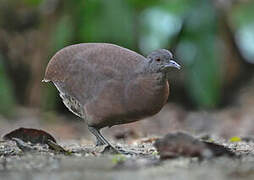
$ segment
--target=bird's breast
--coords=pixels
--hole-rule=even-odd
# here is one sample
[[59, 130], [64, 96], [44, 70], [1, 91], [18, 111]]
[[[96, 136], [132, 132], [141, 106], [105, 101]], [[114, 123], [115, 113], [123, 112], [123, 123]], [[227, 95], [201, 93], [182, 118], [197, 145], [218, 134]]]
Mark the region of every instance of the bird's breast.
[[169, 87], [168, 82], [163, 80], [158, 77], [160, 75], [154, 74], [150, 74], [152, 75], [141, 76], [129, 82], [128, 87], [126, 87], [125, 98], [125, 105], [129, 113], [132, 114], [138, 118], [142, 118], [150, 116], [155, 114], [159, 112], [165, 104], [167, 101], [169, 94]]

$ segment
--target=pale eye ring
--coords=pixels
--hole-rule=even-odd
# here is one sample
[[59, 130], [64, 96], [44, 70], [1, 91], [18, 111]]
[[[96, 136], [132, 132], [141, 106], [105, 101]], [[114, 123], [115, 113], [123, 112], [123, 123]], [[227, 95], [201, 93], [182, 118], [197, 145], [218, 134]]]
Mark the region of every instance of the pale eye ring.
[[156, 61], [159, 62], [162, 60], [159, 58], [157, 58]]

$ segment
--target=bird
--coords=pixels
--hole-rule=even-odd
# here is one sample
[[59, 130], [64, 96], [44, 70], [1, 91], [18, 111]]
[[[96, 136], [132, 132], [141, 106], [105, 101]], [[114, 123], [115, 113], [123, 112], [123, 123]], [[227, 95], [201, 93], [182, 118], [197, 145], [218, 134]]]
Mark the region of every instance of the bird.
[[96, 137], [96, 145], [106, 145], [114, 149], [110, 142], [101, 134], [101, 129], [107, 127], [111, 127], [115, 125], [130, 123], [152, 116], [159, 112], [166, 103], [168, 99], [169, 93], [168, 72], [170, 72], [172, 67], [179, 69], [182, 67], [173, 59], [173, 55], [169, 50], [163, 49], [154, 50], [146, 57], [126, 48], [114, 44], [106, 43], [82, 43], [68, 46], [60, 50], [52, 57], [47, 65], [43, 82], [51, 82], [55, 85], [64, 104], [71, 112], [84, 120], [88, 126], [89, 131]]

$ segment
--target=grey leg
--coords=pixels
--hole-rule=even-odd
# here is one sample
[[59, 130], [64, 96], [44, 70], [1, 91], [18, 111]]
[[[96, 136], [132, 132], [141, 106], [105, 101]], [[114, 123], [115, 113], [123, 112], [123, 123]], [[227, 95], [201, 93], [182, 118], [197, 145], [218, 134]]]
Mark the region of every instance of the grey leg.
[[89, 131], [94, 135], [95, 135], [95, 136], [97, 140], [96, 146], [101, 145], [105, 145], [106, 143], [107, 147], [104, 150], [104, 152], [108, 151], [108, 150], [112, 152], [113, 150], [113, 153], [117, 153], [129, 155], [129, 154], [132, 155], [130, 154], [136, 155], [136, 153], [132, 152], [127, 152], [121, 149], [117, 149], [112, 145], [110, 144], [108, 140], [105, 139], [103, 135], [102, 135], [98, 129], [90, 126], [88, 126]]
[[89, 126], [88, 127], [89, 131], [94, 135], [95, 135], [95, 136], [97, 140], [96, 146], [98, 145], [102, 145], [106, 144], [112, 148], [115, 149], [104, 137], [100, 132], [99, 130], [93, 127]]
[[105, 143], [96, 137], [96, 146], [100, 146], [105, 145]]

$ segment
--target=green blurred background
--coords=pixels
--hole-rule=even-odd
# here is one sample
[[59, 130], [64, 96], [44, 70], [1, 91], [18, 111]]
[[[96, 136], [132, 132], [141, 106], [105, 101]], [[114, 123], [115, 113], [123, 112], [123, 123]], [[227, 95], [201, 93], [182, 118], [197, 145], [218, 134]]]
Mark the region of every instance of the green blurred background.
[[56, 90], [53, 85], [41, 83], [47, 63], [58, 50], [68, 45], [84, 42], [105, 42], [112, 43], [129, 48], [146, 56], [151, 51], [160, 48], [172, 49], [176, 60], [183, 66], [181, 72], [172, 71], [171, 80], [171, 94], [169, 101], [178, 104], [187, 109], [216, 109], [228, 106], [234, 101], [235, 96], [244, 85], [248, 84], [253, 76], [254, 50], [254, 1], [246, 0], [120, 0], [0, 0], [0, 115], [6, 117], [15, 116], [16, 109], [22, 107], [30, 107], [38, 109], [43, 112], [48, 111], [67, 112], [60, 99]]

